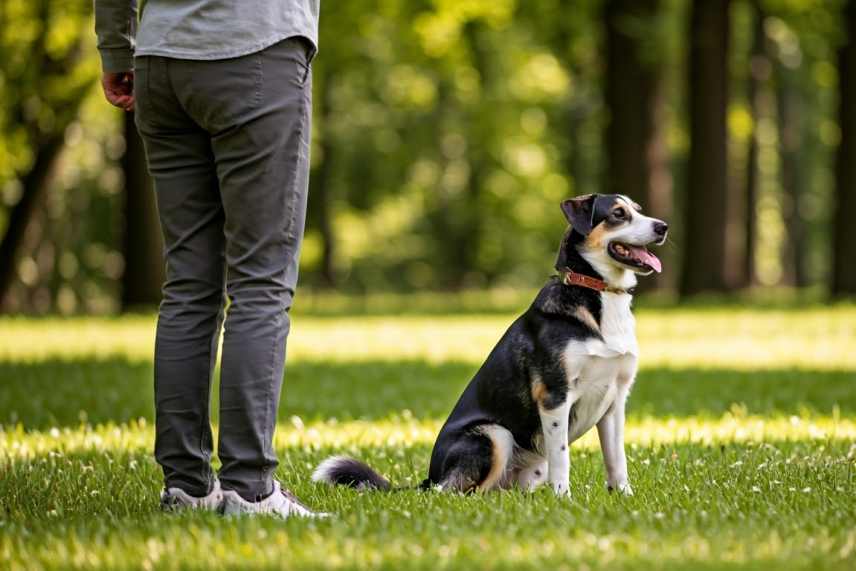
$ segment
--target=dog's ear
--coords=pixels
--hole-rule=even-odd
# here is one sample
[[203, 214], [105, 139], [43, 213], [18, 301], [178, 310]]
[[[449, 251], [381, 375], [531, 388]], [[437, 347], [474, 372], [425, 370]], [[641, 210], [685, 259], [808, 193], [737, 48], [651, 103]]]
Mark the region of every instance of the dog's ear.
[[583, 235], [587, 235], [592, 231], [594, 211], [595, 194], [589, 194], [562, 201], [561, 206], [562, 210], [566, 218], [575, 231]]

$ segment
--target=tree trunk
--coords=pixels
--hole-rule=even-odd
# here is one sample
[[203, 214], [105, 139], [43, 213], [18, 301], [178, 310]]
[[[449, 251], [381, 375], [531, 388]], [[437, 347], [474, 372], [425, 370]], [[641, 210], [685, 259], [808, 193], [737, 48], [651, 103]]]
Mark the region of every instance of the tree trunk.
[[758, 161], [760, 144], [759, 139], [759, 125], [762, 107], [762, 85], [769, 79], [770, 65], [766, 47], [766, 33], [764, 27], [765, 15], [757, 0], [753, 4], [754, 17], [753, 32], [753, 41], [750, 56], [750, 74], [748, 79], [747, 96], [749, 111], [753, 124], [747, 152], [745, 189], [744, 194], [744, 208], [745, 224], [742, 279], [744, 287], [751, 287], [757, 283], [756, 267], [757, 225], [757, 205], [759, 196], [760, 174]]
[[44, 195], [55, 164], [64, 146], [64, 133], [60, 131], [38, 146], [32, 168], [20, 179], [22, 191], [21, 197], [9, 213], [7, 229], [0, 244], [0, 308], [4, 308], [6, 296], [17, 275], [17, 269], [27, 228]]
[[35, 20], [41, 32], [34, 41], [30, 52], [28, 72], [12, 83], [11, 100], [3, 102], [9, 106], [7, 111], [12, 123], [23, 127], [28, 134], [28, 143], [34, 159], [28, 171], [19, 176], [22, 192], [19, 200], [8, 213], [8, 224], [0, 246], [0, 312], [5, 306], [7, 296], [17, 277], [17, 270], [28, 228], [44, 197], [56, 163], [64, 147], [66, 129], [76, 116], [84, 99], [91, 89], [91, 84], [85, 82], [62, 94], [61, 105], [53, 102], [53, 119], [49, 132], [27, 109], [31, 99], [30, 85], [50, 85], [57, 76], [63, 76], [76, 69], [79, 61], [84, 56], [83, 43], [79, 41], [61, 57], [53, 53], [49, 58], [46, 46], [48, 35], [45, 31], [50, 27], [51, 9], [53, 5], [49, 0], [39, 0], [34, 12]]
[[840, 48], [838, 56], [839, 74], [839, 123], [841, 130], [841, 138], [836, 161], [836, 204], [834, 208], [832, 255], [833, 259], [831, 294], [836, 297], [856, 296], [856, 257], [853, 252], [856, 242], [852, 228], [856, 215], [856, 0], [848, 0], [844, 13], [847, 38], [846, 43]]
[[[438, 281], [439, 287], [457, 290], [478, 285], [482, 278], [486, 278], [490, 270], [481, 273], [477, 262], [479, 249], [483, 239], [484, 222], [480, 207], [484, 173], [489, 165], [489, 153], [483, 149], [483, 132], [476, 127], [483, 124], [484, 117], [479, 115], [481, 108], [469, 106], [455, 98], [449, 84], [441, 83], [438, 87], [438, 98], [435, 107], [435, 122], [444, 134], [451, 124], [466, 126], [466, 139], [465, 156], [468, 168], [468, 175], [464, 188], [447, 187], [444, 179], [439, 185], [430, 212], [430, 222], [435, 239]], [[482, 88], [486, 94], [492, 89], [493, 79], [490, 58], [491, 52], [482, 44], [483, 25], [476, 21], [468, 21], [462, 32], [472, 58], [472, 65], [481, 80]], [[452, 160], [441, 151], [438, 144], [440, 163], [445, 171], [452, 166]]]
[[126, 149], [121, 161], [125, 185], [123, 253], [124, 257], [124, 270], [121, 282], [121, 308], [124, 312], [136, 307], [153, 306], [160, 302], [164, 271], [163, 245], [152, 182], [147, 169], [144, 149], [131, 113], [124, 113], [123, 126]]
[[332, 178], [335, 147], [331, 130], [332, 78], [328, 75], [315, 82], [321, 89], [317, 110], [323, 132], [320, 142], [321, 163], [316, 173], [310, 180], [311, 220], [316, 222], [321, 238], [322, 249], [320, 274], [323, 287], [336, 287], [336, 238], [333, 223], [333, 182]]
[[780, 178], [783, 195], [783, 215], [787, 237], [782, 247], [782, 255], [784, 275], [787, 283], [800, 288], [808, 285], [806, 263], [807, 231], [802, 208], [803, 184], [800, 160], [801, 142], [800, 96], [792, 71], [785, 69], [779, 62], [777, 84], [777, 117], [779, 136]]
[[[671, 179], [668, 167], [663, 128], [662, 70], [649, 45], [645, 45], [642, 31], [650, 30], [659, 8], [659, 0], [608, 0], [605, 6], [606, 47], [605, 101], [610, 118], [606, 130], [606, 164], [603, 187], [607, 193], [626, 194], [640, 203], [647, 214], [667, 220], [671, 213]], [[639, 285], [650, 284], [651, 280], [644, 280]], [[661, 280], [657, 280], [656, 286], [662, 286]]]
[[732, 288], [726, 274], [726, 220], [728, 209], [726, 145], [727, 141], [726, 120], [728, 90], [729, 0], [694, 0], [691, 7], [689, 67], [689, 92], [688, 96], [690, 143], [688, 182], [686, 190], [683, 262], [680, 290], [682, 297], [705, 292], [725, 292]]

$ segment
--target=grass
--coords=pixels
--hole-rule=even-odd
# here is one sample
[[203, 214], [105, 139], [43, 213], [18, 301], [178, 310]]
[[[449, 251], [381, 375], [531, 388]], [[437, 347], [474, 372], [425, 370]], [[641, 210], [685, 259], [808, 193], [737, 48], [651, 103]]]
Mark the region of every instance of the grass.
[[613, 568], [618, 569], [853, 569], [856, 559], [856, 307], [642, 309], [638, 315], [643, 367], [630, 401], [627, 435], [630, 472], [636, 495], [628, 499], [606, 493], [597, 436], [591, 433], [572, 446], [572, 501], [556, 499], [546, 488], [530, 495], [515, 491], [465, 496], [405, 491], [387, 495], [318, 487], [307, 479], [315, 463], [333, 452], [363, 457], [401, 485], [414, 485], [423, 478], [434, 437], [455, 399], [514, 315], [490, 310], [470, 299], [442, 314], [442, 300], [425, 299], [425, 313], [327, 312], [295, 316], [276, 441], [282, 462], [278, 476], [312, 505], [337, 515], [330, 521], [224, 520], [210, 514], [163, 515], [156, 509], [161, 475], [151, 456], [152, 422], [151, 354], [154, 317], [0, 320], [0, 569], [131, 568], [155, 569], [211, 567], [385, 569]]

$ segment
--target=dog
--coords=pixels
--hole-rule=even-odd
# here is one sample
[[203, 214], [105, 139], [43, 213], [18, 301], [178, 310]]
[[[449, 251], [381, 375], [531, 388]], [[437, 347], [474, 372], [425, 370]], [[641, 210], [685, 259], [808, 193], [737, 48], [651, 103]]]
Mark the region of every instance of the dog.
[[[548, 281], [527, 311], [510, 326], [464, 391], [441, 430], [434, 445], [427, 477], [419, 487], [461, 492], [484, 491], [513, 487], [531, 491], [546, 482], [560, 496], [570, 495], [569, 477], [570, 465], [569, 445], [596, 425], [603, 454], [608, 489], [632, 496], [624, 447], [625, 404], [637, 373], [638, 349], [631, 303], [637, 276], [661, 271], [661, 262], [647, 247], [665, 243], [669, 229], [665, 222], [642, 214], [640, 206], [624, 195], [589, 195], [564, 200], [560, 206], [570, 225], [561, 242], [555, 268], [561, 273]], [[390, 490], [390, 482], [367, 465], [352, 458], [338, 456], [324, 460], [313, 473], [313, 481], [346, 486], [362, 489]]]

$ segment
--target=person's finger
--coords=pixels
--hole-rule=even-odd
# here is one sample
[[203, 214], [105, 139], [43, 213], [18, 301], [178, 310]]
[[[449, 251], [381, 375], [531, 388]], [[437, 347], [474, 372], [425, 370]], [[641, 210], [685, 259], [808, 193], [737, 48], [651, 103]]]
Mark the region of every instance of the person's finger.
[[110, 91], [119, 96], [128, 96], [132, 94], [133, 88], [127, 85], [123, 84], [112, 86], [109, 87]]
[[133, 83], [121, 82], [116, 85], [115, 88], [116, 91], [124, 95], [130, 95], [133, 91]]
[[133, 97], [133, 73], [127, 73], [119, 74], [111, 73], [107, 73], [102, 76], [102, 87], [108, 102], [116, 106], [125, 107], [128, 102], [119, 98]]
[[112, 105], [117, 105], [117, 101], [120, 95], [115, 92], [105, 79], [102, 83], [102, 89], [106, 100]]
[[124, 108], [133, 101], [131, 96], [117, 94], [108, 92], [106, 94], [108, 102], [117, 107]]

